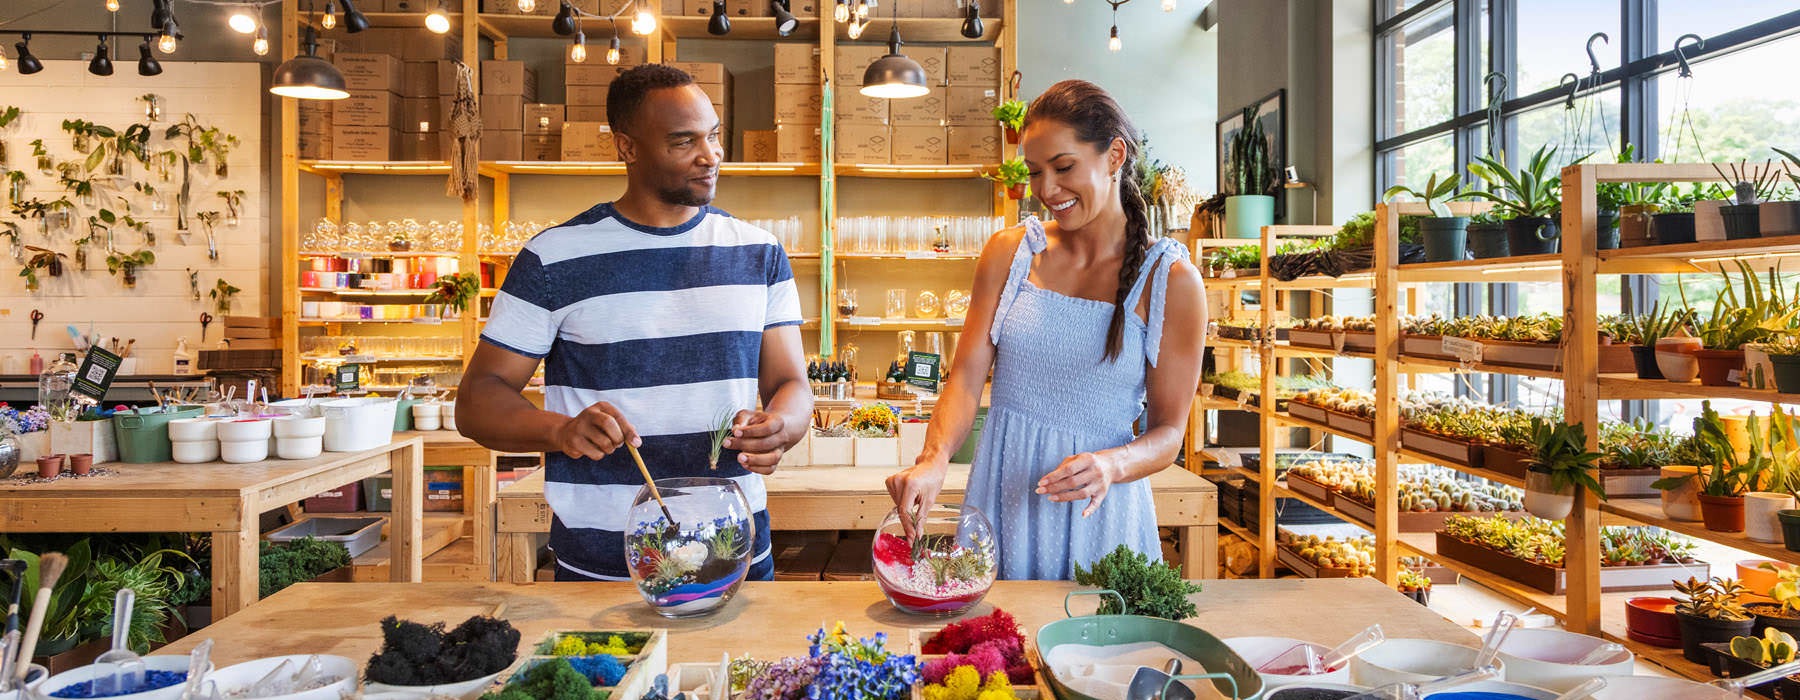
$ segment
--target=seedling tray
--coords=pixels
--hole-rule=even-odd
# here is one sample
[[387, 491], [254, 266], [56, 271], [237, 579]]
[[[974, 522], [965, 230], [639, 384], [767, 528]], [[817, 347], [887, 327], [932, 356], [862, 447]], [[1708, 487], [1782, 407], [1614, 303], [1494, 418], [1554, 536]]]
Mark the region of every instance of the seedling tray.
[[[1522, 519], [1526, 514], [1522, 512], [1463, 512], [1438, 510], [1421, 512], [1403, 511], [1398, 513], [1398, 532], [1435, 532], [1443, 528], [1444, 523], [1449, 517], [1457, 515], [1477, 517], [1499, 516], [1511, 520]], [[1375, 521], [1375, 515], [1373, 507], [1339, 493], [1333, 502], [1335, 508], [1342, 514], [1367, 526], [1372, 529]]]
[[[1763, 671], [1767, 667], [1751, 661], [1739, 658], [1732, 654], [1729, 643], [1702, 643], [1708, 658], [1709, 671], [1717, 678], [1739, 678]], [[1791, 677], [1745, 688], [1757, 695], [1778, 700], [1788, 700], [1797, 697], [1791, 694], [1792, 689], [1787, 687], [1793, 685]]]
[[[1438, 555], [1489, 571], [1527, 587], [1560, 596], [1566, 592], [1567, 570], [1527, 561], [1516, 557], [1451, 537], [1439, 531], [1435, 536]], [[1705, 580], [1710, 574], [1709, 565], [1697, 562], [1691, 565], [1669, 564], [1637, 566], [1605, 567], [1601, 568], [1601, 591], [1609, 592], [1666, 590], [1672, 580], [1682, 580], [1690, 576]]]
[[1482, 445], [1482, 461], [1479, 466], [1485, 469], [1520, 480], [1525, 478], [1527, 470], [1527, 462], [1532, 456], [1522, 451], [1517, 451], [1507, 447], [1492, 445]]
[[1297, 493], [1313, 498], [1326, 505], [1333, 505], [1336, 492], [1330, 487], [1322, 483], [1309, 479], [1302, 475], [1289, 471], [1286, 476], [1288, 488]]
[[[1038, 655], [1036, 647], [1031, 642], [1029, 634], [1026, 634], [1024, 649], [1026, 660], [1034, 668], [1033, 685], [1028, 686], [1018, 685], [1013, 686], [1014, 695], [1021, 700], [1051, 700], [1055, 697], [1044, 680], [1044, 666]], [[913, 654], [921, 665], [925, 663], [946, 656], [939, 654], [924, 654], [923, 649], [926, 641], [939, 632], [941, 628], [918, 629], [909, 628], [909, 646], [906, 652]], [[922, 688], [926, 684], [922, 681], [913, 686], [911, 693], [912, 700], [922, 700]]]
[[380, 543], [382, 525], [387, 518], [377, 517], [316, 516], [300, 520], [268, 533], [265, 538], [273, 542], [288, 542], [310, 537], [319, 540], [343, 544], [352, 558], [364, 554]]
[[1344, 331], [1344, 350], [1350, 351], [1373, 352], [1375, 348], [1375, 333], [1371, 331]]
[[1443, 337], [1435, 335], [1417, 335], [1403, 334], [1401, 338], [1401, 354], [1408, 356], [1454, 361], [1459, 359], [1455, 354], [1445, 351], [1443, 347]]
[[1306, 330], [1295, 328], [1289, 330], [1289, 342], [1291, 346], [1325, 350], [1334, 352], [1338, 350], [1335, 339], [1336, 333], [1331, 331]]
[[1604, 491], [1609, 498], [1648, 498], [1659, 497], [1662, 492], [1650, 486], [1660, 478], [1660, 470], [1652, 468], [1640, 469], [1601, 469], [1599, 473]]
[[1362, 438], [1371, 438], [1373, 434], [1373, 419], [1360, 417], [1338, 412], [1329, 412], [1327, 425], [1332, 428], [1345, 433]]
[[1472, 443], [1409, 428], [1402, 428], [1400, 439], [1401, 447], [1441, 460], [1446, 463], [1471, 468], [1480, 468], [1484, 466], [1482, 445]]
[[1351, 578], [1351, 571], [1347, 568], [1323, 567], [1306, 559], [1286, 545], [1277, 546], [1277, 558], [1280, 563], [1304, 578]]
[[1260, 336], [1260, 329], [1255, 327], [1243, 327], [1222, 325], [1218, 327], [1218, 336], [1221, 338], [1245, 341], [1256, 341]]
[[1483, 363], [1553, 371], [1562, 369], [1563, 348], [1558, 344], [1515, 342], [1511, 341], [1481, 340]]
[[566, 635], [572, 635], [591, 643], [603, 643], [612, 636], [620, 636], [626, 643], [626, 648], [634, 653], [627, 656], [616, 656], [626, 667], [626, 672], [617, 685], [595, 687], [611, 700], [634, 700], [643, 696], [650, 690], [656, 676], [664, 674], [668, 669], [667, 635], [661, 628], [640, 630], [563, 630], [550, 632], [531, 649], [531, 654], [526, 656], [496, 680], [494, 690], [498, 690], [515, 677], [535, 665], [558, 658], [552, 653], [558, 639]]
[[1330, 412], [1326, 409], [1310, 404], [1291, 400], [1288, 404], [1288, 413], [1291, 417], [1309, 421], [1322, 425], [1328, 425]]

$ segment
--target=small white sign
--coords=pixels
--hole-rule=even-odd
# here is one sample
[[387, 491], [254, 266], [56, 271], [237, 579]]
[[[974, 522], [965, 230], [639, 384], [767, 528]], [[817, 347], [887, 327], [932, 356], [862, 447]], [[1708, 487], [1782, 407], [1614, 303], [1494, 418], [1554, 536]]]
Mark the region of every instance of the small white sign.
[[1445, 353], [1455, 356], [1462, 362], [1478, 363], [1482, 361], [1483, 344], [1479, 341], [1471, 339], [1457, 337], [1445, 336], [1442, 340], [1442, 347]]

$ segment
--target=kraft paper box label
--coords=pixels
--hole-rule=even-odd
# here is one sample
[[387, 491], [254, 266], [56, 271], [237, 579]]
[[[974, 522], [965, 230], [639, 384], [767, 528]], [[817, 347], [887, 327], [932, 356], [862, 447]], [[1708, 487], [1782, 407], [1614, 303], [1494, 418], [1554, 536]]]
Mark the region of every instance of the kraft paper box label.
[[817, 125], [809, 125], [779, 124], [775, 130], [777, 137], [777, 162], [787, 162], [815, 163], [821, 161], [821, 128]]
[[932, 87], [926, 95], [917, 98], [890, 101], [889, 121], [892, 125], [933, 126], [941, 126], [945, 124], [946, 116], [946, 89], [942, 87]]
[[523, 105], [523, 132], [527, 134], [549, 134], [561, 136], [566, 115], [564, 105], [558, 104], [534, 104]]
[[344, 76], [346, 87], [351, 91], [388, 91], [399, 92], [404, 78], [403, 64], [393, 56], [381, 53], [339, 53], [335, 58], [335, 64]]
[[838, 160], [850, 164], [886, 164], [891, 162], [892, 154], [891, 132], [889, 127], [882, 125], [848, 124], [838, 124], [835, 135], [836, 155]]
[[819, 124], [822, 116], [822, 87], [814, 84], [776, 84], [774, 95], [774, 119], [776, 124]]
[[344, 126], [385, 127], [395, 124], [400, 115], [401, 99], [397, 94], [383, 91], [379, 92], [353, 92], [349, 97], [336, 102], [333, 108], [333, 118], [334, 126]]
[[977, 125], [994, 123], [992, 111], [999, 103], [997, 88], [977, 88], [952, 86], [946, 89], [946, 119], [950, 125]]
[[561, 135], [561, 159], [565, 161], [614, 161], [618, 160], [614, 138], [609, 125], [605, 123], [568, 121], [564, 123]]

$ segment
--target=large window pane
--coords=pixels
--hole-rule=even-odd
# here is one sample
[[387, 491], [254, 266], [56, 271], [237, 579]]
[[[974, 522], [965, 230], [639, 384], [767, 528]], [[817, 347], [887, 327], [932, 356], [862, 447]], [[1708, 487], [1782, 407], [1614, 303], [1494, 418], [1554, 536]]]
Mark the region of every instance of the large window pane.
[[1455, 36], [1452, 6], [1446, 5], [1394, 31], [1382, 40], [1393, 61], [1391, 118], [1383, 135], [1392, 136], [1446, 121], [1455, 114]]
[[1616, 158], [1620, 129], [1619, 120], [1620, 110], [1618, 89], [1614, 89], [1578, 98], [1572, 110], [1562, 101], [1519, 114], [1513, 119], [1515, 137], [1509, 153], [1509, 163], [1517, 168], [1539, 148], [1546, 145], [1558, 148], [1552, 166], [1559, 169], [1585, 155], [1595, 162], [1613, 162]]
[[1778, 157], [1769, 147], [1773, 145], [1791, 151], [1800, 145], [1800, 91], [1770, 73], [1779, 67], [1800, 65], [1800, 38], [1789, 38], [1692, 65], [1695, 77], [1686, 80], [1673, 73], [1664, 74], [1657, 81], [1658, 104], [1656, 113], [1663, 160], [1687, 162], [1752, 160], [1757, 161]]
[[1615, 0], [1586, 0], [1578, 2], [1563, 0], [1517, 0], [1518, 14], [1516, 51], [1518, 76], [1512, 81], [1516, 94], [1523, 96], [1557, 86], [1562, 75], [1572, 72], [1584, 77], [1591, 72], [1586, 50], [1587, 39], [1595, 32], [1606, 32], [1612, 39], [1612, 45], [1595, 43], [1595, 54], [1604, 70], [1618, 66], [1621, 24], [1620, 3]]
[[1455, 152], [1453, 138], [1448, 134], [1384, 153], [1390, 182], [1383, 183], [1383, 189], [1395, 185], [1410, 185], [1421, 188], [1427, 182], [1433, 173], [1448, 174], [1455, 168]]
[[1692, 0], [1661, 0], [1657, 5], [1657, 41], [1653, 50], [1658, 53], [1672, 49], [1679, 36], [1691, 33], [1707, 38], [1797, 10], [1794, 0], [1707, 0], [1703, 2]]
[[1385, 20], [1415, 6], [1427, 1], [1428, 0], [1378, 0], [1377, 5], [1380, 9], [1380, 15], [1381, 19]]

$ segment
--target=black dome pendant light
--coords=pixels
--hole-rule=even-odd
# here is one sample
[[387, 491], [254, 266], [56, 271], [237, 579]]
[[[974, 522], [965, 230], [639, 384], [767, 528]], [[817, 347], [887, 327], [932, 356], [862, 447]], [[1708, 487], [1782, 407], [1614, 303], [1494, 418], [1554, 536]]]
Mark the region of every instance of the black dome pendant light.
[[889, 53], [870, 64], [865, 71], [863, 83], [860, 93], [866, 96], [893, 99], [903, 99], [920, 97], [930, 93], [925, 71], [919, 63], [903, 54], [900, 48], [903, 44], [898, 30], [897, 1], [888, 42]]

